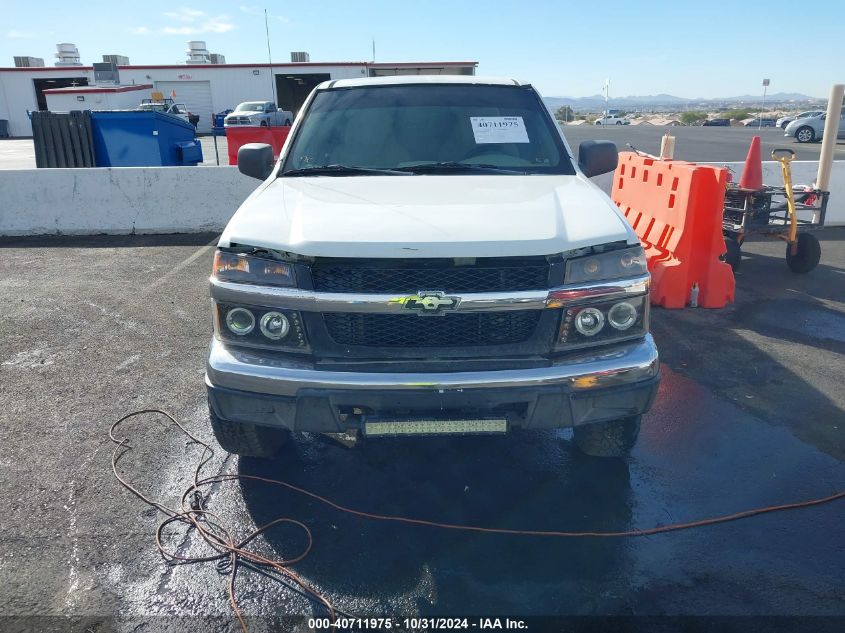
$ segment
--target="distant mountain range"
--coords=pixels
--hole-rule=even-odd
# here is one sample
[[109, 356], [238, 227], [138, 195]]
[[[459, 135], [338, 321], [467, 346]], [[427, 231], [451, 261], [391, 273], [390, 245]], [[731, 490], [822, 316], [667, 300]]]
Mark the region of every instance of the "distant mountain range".
[[[681, 106], [697, 104], [710, 104], [759, 103], [762, 95], [747, 95], [719, 98], [683, 98], [668, 94], [657, 94], [657, 95], [613, 97], [609, 100], [612, 107]], [[576, 110], [580, 109], [603, 108], [605, 101], [601, 94], [584, 97], [549, 97], [543, 98], [548, 107], [554, 110], [563, 105], [568, 105]], [[799, 93], [781, 93], [767, 94], [766, 101], [771, 103], [821, 101], [822, 99]]]

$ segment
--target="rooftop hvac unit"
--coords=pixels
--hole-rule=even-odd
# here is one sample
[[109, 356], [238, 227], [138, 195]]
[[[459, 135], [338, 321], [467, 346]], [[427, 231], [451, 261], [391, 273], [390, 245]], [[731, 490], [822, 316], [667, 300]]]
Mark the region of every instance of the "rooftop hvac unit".
[[191, 64], [208, 64], [210, 61], [210, 54], [206, 46], [206, 41], [188, 41], [188, 49], [186, 50], [187, 58], [186, 63]]
[[296, 63], [305, 63], [310, 62], [310, 56], [308, 52], [291, 52], [291, 62]]
[[14, 56], [14, 61], [15, 67], [25, 68], [32, 67], [44, 67], [45, 65], [44, 59], [35, 57], [27, 56]]
[[211, 64], [216, 64], [218, 65], [226, 63], [225, 56], [221, 54], [217, 53], [209, 53], [209, 59]]
[[79, 52], [75, 44], [69, 43], [60, 43], [56, 45], [57, 52], [56, 50], [55, 56], [57, 59], [54, 66], [81, 66]]
[[117, 66], [118, 65], [108, 62], [93, 64], [95, 84], [114, 84], [119, 85], [119, 74]]
[[103, 55], [103, 63], [111, 63], [117, 66], [128, 66], [131, 62], [127, 56], [119, 55]]

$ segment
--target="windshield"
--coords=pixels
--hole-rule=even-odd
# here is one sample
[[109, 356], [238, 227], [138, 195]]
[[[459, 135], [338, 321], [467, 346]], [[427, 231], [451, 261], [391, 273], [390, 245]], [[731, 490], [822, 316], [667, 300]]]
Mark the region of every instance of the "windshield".
[[253, 111], [263, 111], [264, 107], [264, 102], [246, 102], [238, 105], [235, 110], [236, 112]]
[[287, 155], [283, 173], [330, 166], [376, 169], [401, 169], [413, 173], [416, 166], [420, 166], [420, 173], [486, 173], [471, 167], [482, 166], [502, 169], [501, 173], [575, 174], [557, 129], [535, 91], [529, 87], [476, 85], [427, 85], [384, 85], [320, 91], [315, 96]]

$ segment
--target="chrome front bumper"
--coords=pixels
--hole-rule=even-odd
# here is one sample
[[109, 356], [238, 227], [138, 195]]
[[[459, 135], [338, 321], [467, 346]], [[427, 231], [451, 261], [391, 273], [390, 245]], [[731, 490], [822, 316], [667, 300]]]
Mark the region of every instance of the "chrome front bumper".
[[522, 413], [512, 421], [515, 426], [543, 428], [569, 426], [644, 413], [650, 408], [659, 378], [659, 358], [652, 337], [648, 334], [644, 339], [577, 353], [558, 359], [550, 366], [526, 369], [440, 373], [394, 373], [327, 371], [315, 369], [311, 363], [227, 347], [215, 339], [210, 346], [206, 377], [210, 403], [218, 416], [231, 421], [280, 426], [292, 429], [335, 432], [345, 430], [340, 407], [354, 407], [375, 410], [407, 409], [425, 411], [464, 408], [476, 410], [494, 406], [505, 407], [510, 403]]

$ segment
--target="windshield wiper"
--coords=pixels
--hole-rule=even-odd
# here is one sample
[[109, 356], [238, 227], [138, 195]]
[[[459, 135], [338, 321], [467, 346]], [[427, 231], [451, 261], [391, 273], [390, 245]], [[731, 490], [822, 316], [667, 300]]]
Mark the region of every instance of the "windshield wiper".
[[440, 162], [426, 163], [396, 168], [400, 171], [415, 173], [428, 173], [456, 171], [490, 172], [495, 173], [522, 174], [526, 174], [527, 172], [515, 169], [501, 167], [490, 164], [465, 163], [459, 162], [452, 161], [448, 162]]
[[333, 164], [330, 165], [307, 167], [289, 170], [280, 174], [283, 176], [301, 176], [324, 175], [408, 175], [408, 172], [391, 169], [381, 168], [371, 168]]

